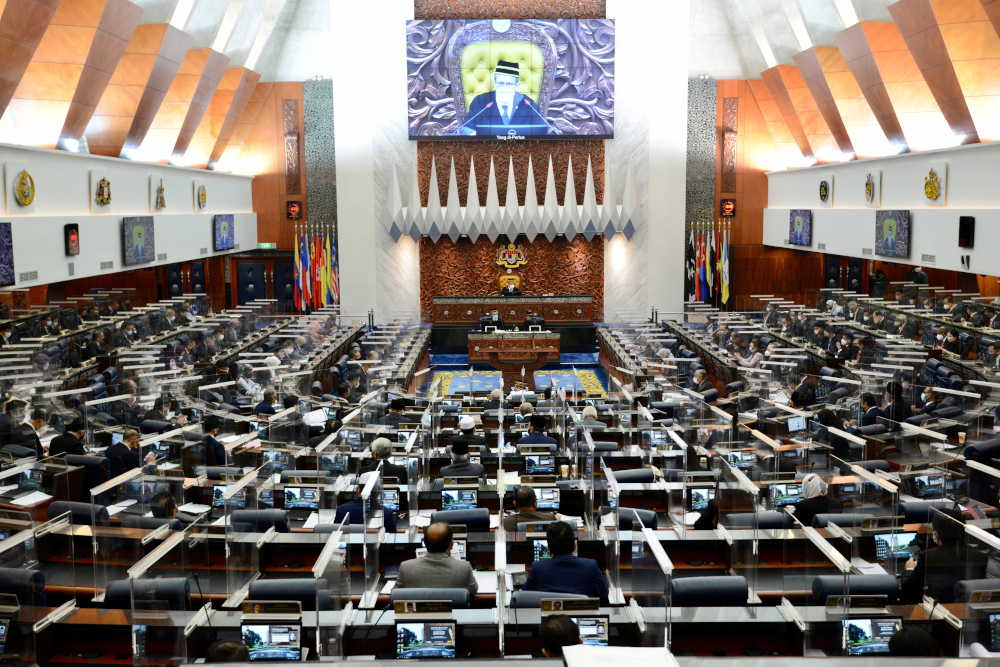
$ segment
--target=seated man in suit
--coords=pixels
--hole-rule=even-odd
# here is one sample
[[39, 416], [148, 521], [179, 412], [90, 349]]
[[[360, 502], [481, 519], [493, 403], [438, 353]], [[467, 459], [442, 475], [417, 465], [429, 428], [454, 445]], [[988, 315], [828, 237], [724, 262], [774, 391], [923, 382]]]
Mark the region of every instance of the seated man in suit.
[[379, 437], [373, 441], [371, 446], [372, 460], [363, 462], [362, 466], [359, 469], [359, 475], [376, 469], [380, 461], [382, 462], [382, 474], [383, 478], [390, 477], [396, 478], [399, 484], [408, 484], [408, 476], [406, 467], [390, 463], [392, 448], [391, 442], [386, 437]]
[[919, 407], [916, 405], [912, 406], [912, 410], [915, 415], [929, 415], [940, 407], [939, 404], [936, 389], [932, 387], [928, 386], [923, 388], [919, 400], [920, 404]]
[[266, 388], [263, 393], [263, 399], [254, 408], [252, 413], [256, 416], [266, 416], [276, 414], [276, 412], [273, 406], [277, 399], [277, 392], [272, 388]]
[[901, 582], [900, 604], [918, 604], [924, 595], [928, 595], [940, 603], [952, 603], [956, 601], [954, 595], [955, 583], [962, 580], [985, 579], [987, 566], [987, 555], [975, 548], [970, 548], [965, 539], [964, 519], [960, 510], [947, 508], [940, 511], [932, 511], [933, 539], [938, 546], [921, 551], [916, 559], [910, 557], [905, 566], [906, 571]]
[[878, 401], [874, 395], [870, 393], [866, 393], [862, 395], [861, 406], [862, 413], [859, 426], [863, 427], [877, 424], [879, 418], [885, 418], [886, 414], [878, 405]]
[[523, 589], [557, 593], [571, 593], [600, 598], [602, 606], [608, 604], [608, 588], [600, 568], [595, 560], [575, 557], [576, 537], [572, 528], [567, 522], [559, 521], [549, 525], [546, 536], [548, 551], [551, 557], [534, 561]]
[[485, 469], [481, 464], [471, 463], [470, 458], [470, 445], [480, 445], [485, 447], [486, 441], [484, 437], [475, 435], [475, 425], [472, 417], [463, 416], [459, 422], [464, 434], [452, 438], [450, 447], [452, 464], [441, 467], [437, 477], [475, 476], [481, 478], [485, 477]]
[[694, 383], [696, 388], [695, 390], [700, 394], [715, 388], [714, 384], [707, 379], [707, 372], [703, 369], [698, 369], [694, 374]]
[[[350, 516], [348, 523], [352, 525], [365, 525], [365, 505], [362, 493], [369, 481], [376, 473], [368, 472], [360, 475], [354, 498], [350, 501], [338, 506], [335, 517], [335, 523], [339, 525], [345, 516]], [[397, 530], [393, 511], [383, 511], [383, 521], [386, 532], [393, 533]]]
[[222, 423], [221, 419], [216, 415], [209, 415], [204, 419], [203, 430], [203, 441], [205, 450], [203, 454], [203, 464], [211, 466], [227, 466], [227, 454], [224, 445], [214, 437], [221, 431]]
[[76, 416], [66, 429], [65, 433], [56, 437], [51, 441], [48, 452], [50, 456], [63, 456], [68, 454], [77, 455], [87, 455], [81, 440], [85, 437], [87, 430], [86, 419], [82, 416]]
[[608, 426], [605, 423], [598, 420], [598, 412], [595, 406], [587, 406], [583, 408], [582, 415], [582, 424], [585, 428], [596, 429], [604, 429]]
[[886, 406], [884, 410], [887, 419], [891, 421], [887, 426], [890, 430], [896, 430], [900, 429], [899, 423], [905, 420], [910, 415], [905, 402], [902, 397], [903, 389], [901, 384], [895, 381], [891, 381], [886, 383], [884, 396], [886, 401]]
[[405, 399], [396, 398], [391, 401], [388, 407], [386, 415], [379, 420], [379, 424], [385, 425], [394, 428], [398, 428], [400, 423], [405, 423], [405, 418], [403, 413], [406, 407]]
[[446, 522], [436, 522], [424, 528], [424, 543], [427, 549], [427, 555], [405, 561], [401, 564], [394, 588], [398, 589], [415, 588], [466, 588], [470, 596], [475, 595], [478, 590], [478, 584], [474, 576], [471, 564], [451, 556], [451, 551], [454, 545], [452, 528]]
[[515, 281], [513, 278], [509, 278], [501, 291], [501, 295], [505, 297], [517, 297], [522, 296], [522, 292], [517, 286]]
[[518, 445], [542, 444], [557, 445], [557, 440], [545, 434], [547, 427], [547, 422], [545, 417], [537, 414], [532, 414], [529, 419], [528, 435], [521, 437], [518, 441]]
[[509, 532], [515, 532], [519, 523], [542, 521], [556, 521], [558, 516], [553, 512], [540, 512], [537, 508], [537, 498], [534, 490], [530, 486], [520, 485], [514, 493], [515, 505], [515, 512], [503, 518], [504, 529]]
[[792, 390], [798, 392], [802, 406], [809, 406], [815, 403], [816, 386], [810, 377], [806, 375], [802, 376], [793, 371], [788, 373], [787, 380], [788, 387]]
[[484, 332], [487, 327], [495, 327], [500, 330], [504, 329], [504, 321], [499, 315], [498, 309], [492, 309], [486, 317], [480, 318], [480, 327]]
[[[110, 461], [110, 473], [112, 478], [140, 467], [142, 463], [141, 455], [137, 448], [140, 440], [138, 431], [130, 428], [126, 428], [123, 435], [123, 441], [107, 448], [105, 455]], [[156, 460], [156, 453], [150, 452], [146, 458], [146, 462], [150, 463]]]
[[491, 392], [490, 399], [484, 402], [483, 405], [484, 410], [498, 410], [501, 406], [506, 410], [510, 410], [510, 404], [502, 400], [503, 395], [501, 389], [495, 389]]
[[532, 311], [527, 311], [526, 316], [521, 328], [524, 331], [529, 331], [531, 326], [537, 326], [544, 330], [545, 328], [545, 320]]

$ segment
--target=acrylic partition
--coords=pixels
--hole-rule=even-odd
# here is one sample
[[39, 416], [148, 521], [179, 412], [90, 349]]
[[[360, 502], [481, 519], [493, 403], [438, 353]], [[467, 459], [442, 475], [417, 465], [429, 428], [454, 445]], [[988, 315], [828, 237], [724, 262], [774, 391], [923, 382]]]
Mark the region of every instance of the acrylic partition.
[[603, 458], [600, 459], [601, 479], [605, 486], [607, 501], [607, 506], [600, 509], [607, 512], [596, 518], [600, 522], [594, 524], [600, 526], [599, 533], [605, 543], [605, 575], [607, 579], [609, 588], [609, 600], [614, 604], [624, 604], [624, 596], [622, 590], [620, 577], [621, 553], [620, 506], [621, 490], [612, 470], [606, 466]]
[[[755, 597], [758, 586], [765, 586], [766, 582], [758, 582], [759, 541], [762, 537], [763, 531], [760, 527], [759, 497], [760, 491], [741, 470], [731, 465], [725, 459], [715, 459], [719, 469], [718, 485], [714, 500], [718, 513], [718, 533], [725, 539], [724, 557], [728, 557], [727, 567], [736, 575], [745, 578], [751, 599]], [[711, 494], [711, 487], [705, 488], [701, 481], [701, 493]]]
[[380, 587], [381, 575], [379, 555], [380, 545], [385, 534], [384, 519], [382, 504], [382, 492], [383, 488], [381, 476], [382, 463], [378, 462], [378, 474], [370, 476], [367, 482], [361, 491], [364, 507], [364, 525], [363, 554], [365, 586], [360, 608], [371, 609], [376, 607]]
[[350, 562], [349, 517], [345, 517], [328, 535], [322, 550], [313, 567], [313, 573], [316, 583], [316, 653], [321, 659], [342, 658], [344, 654], [342, 630], [346, 625], [345, 620], [350, 617], [353, 608], [351, 596], [350, 575]]
[[[37, 664], [34, 626], [45, 619], [51, 612], [45, 593], [45, 575], [36, 551], [36, 536], [34, 530], [27, 529], [0, 541], [0, 576], [9, 581], [27, 582], [32, 592], [31, 596], [0, 595], [0, 615], [10, 620], [3, 651], [4, 662], [10, 661], [25, 665]], [[58, 520], [64, 524], [69, 523], [65, 517]], [[71, 559], [67, 564], [72, 571], [73, 564]]]
[[[197, 562], [197, 546], [189, 531], [174, 533], [128, 571], [127, 588], [130, 600], [134, 654], [133, 665], [183, 664], [188, 661], [188, 637], [195, 628], [211, 623], [212, 610], [210, 601], [213, 591], [209, 577], [201, 577], [190, 567]], [[117, 598], [119, 586], [126, 582], [117, 582], [115, 586]]]
[[245, 596], [250, 585], [260, 575], [259, 560], [260, 546], [272, 539], [276, 532], [274, 522], [279, 520], [278, 513], [260, 503], [260, 485], [271, 482], [268, 464], [251, 471], [235, 482], [216, 486], [213, 491], [213, 505], [222, 505], [224, 515], [216, 524], [222, 524], [225, 532], [226, 607], [237, 607]]
[[672, 607], [671, 582], [673, 566], [652, 528], [644, 525], [639, 514], [633, 511], [631, 538], [631, 564], [630, 581], [631, 595], [628, 605], [634, 617], [641, 619], [642, 637], [642, 646], [670, 648]]

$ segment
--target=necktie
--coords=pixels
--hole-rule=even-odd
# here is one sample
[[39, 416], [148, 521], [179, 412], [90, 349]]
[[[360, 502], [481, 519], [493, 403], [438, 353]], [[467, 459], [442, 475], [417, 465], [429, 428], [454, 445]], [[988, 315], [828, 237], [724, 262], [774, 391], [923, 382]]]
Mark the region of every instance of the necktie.
[[502, 107], [502, 116], [504, 123], [505, 124], [509, 124], [509, 118], [508, 114], [507, 107], [508, 106], [504, 105]]

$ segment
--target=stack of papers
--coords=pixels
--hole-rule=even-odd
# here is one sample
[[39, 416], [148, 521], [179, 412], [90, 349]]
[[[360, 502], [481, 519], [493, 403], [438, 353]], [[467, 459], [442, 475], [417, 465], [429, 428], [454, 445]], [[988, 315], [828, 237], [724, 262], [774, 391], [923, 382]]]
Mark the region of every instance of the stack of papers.
[[40, 491], [36, 491], [13, 500], [12, 504], [23, 506], [27, 506], [37, 504], [53, 497]]

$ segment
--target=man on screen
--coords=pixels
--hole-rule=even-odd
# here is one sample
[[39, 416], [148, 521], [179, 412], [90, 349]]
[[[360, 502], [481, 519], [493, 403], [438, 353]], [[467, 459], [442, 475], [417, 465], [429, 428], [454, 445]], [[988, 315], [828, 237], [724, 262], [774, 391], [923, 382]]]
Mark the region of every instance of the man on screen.
[[803, 231], [803, 217], [800, 215], [796, 215], [794, 221], [794, 233], [792, 243], [798, 245], [805, 245], [805, 237]]
[[896, 233], [896, 221], [891, 218], [886, 218], [883, 223], [883, 253], [888, 255], [896, 253], [895, 237]]
[[519, 135], [534, 134], [546, 134], [550, 126], [533, 100], [517, 91], [520, 81], [520, 72], [518, 63], [500, 60], [495, 67], [493, 75], [493, 90], [479, 95], [474, 98], [466, 115], [466, 120], [459, 130], [459, 134], [484, 136], [497, 135], [505, 135], [512, 131]]
[[141, 225], [136, 225], [133, 229], [133, 244], [135, 261], [144, 261], [145, 249], [144, 243], [145, 237], [145, 228]]

